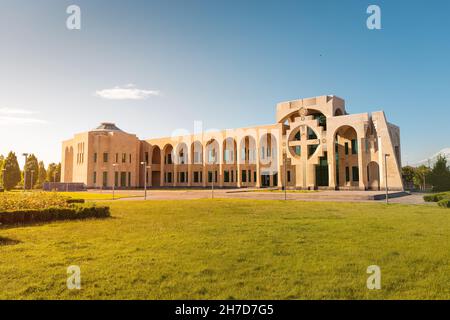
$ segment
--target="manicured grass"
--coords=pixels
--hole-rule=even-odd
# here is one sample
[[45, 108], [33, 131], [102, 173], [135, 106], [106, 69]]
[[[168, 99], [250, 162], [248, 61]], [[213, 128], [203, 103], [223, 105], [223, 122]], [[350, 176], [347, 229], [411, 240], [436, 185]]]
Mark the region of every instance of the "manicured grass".
[[[59, 222], [46, 225], [6, 229], [0, 229], [0, 298], [115, 299], [331, 299], [450, 299], [450, 215], [448, 210], [436, 207], [355, 203], [324, 203], [281, 201], [215, 199], [211, 200], [110, 202], [113, 219]], [[81, 266], [82, 290], [68, 290], [66, 286], [66, 268], [71, 265]], [[370, 291], [366, 286], [368, 265], [377, 265], [381, 268], [382, 289]]]
[[[112, 192], [104, 193], [82, 192], [58, 192], [58, 194], [69, 197], [77, 199], [92, 200], [112, 200]], [[128, 194], [124, 193], [116, 192], [114, 196], [115, 199], [117, 199], [139, 197], [138, 195]]]

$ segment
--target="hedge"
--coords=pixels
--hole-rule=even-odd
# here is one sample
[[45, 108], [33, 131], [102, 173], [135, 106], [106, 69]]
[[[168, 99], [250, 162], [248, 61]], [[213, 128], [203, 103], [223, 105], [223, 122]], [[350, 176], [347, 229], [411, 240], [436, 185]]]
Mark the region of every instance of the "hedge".
[[425, 202], [437, 202], [442, 200], [445, 199], [449, 198], [449, 194], [447, 193], [437, 193], [435, 194], [431, 194], [423, 196], [423, 198]]
[[0, 225], [6, 225], [23, 224], [55, 221], [60, 220], [74, 220], [92, 218], [103, 218], [110, 217], [110, 212], [109, 207], [97, 206], [92, 206], [88, 207], [81, 207], [63, 208], [51, 207], [53, 208], [39, 209], [15, 210], [0, 212]]
[[65, 201], [69, 204], [81, 203], [85, 203], [85, 200], [83, 199], [70, 198]]
[[450, 208], [450, 199], [443, 199], [439, 201], [438, 202], [438, 206], [446, 208]]

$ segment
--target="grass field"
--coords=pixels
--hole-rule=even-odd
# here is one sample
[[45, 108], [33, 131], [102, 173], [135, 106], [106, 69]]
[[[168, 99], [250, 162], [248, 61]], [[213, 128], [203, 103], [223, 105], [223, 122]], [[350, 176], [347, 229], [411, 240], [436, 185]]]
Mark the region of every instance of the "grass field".
[[[109, 202], [113, 218], [103, 220], [71, 221], [15, 228], [0, 228], [0, 298], [20, 299], [87, 299], [95, 298], [104, 299], [273, 299], [450, 299], [450, 210], [431, 206], [416, 206], [355, 203], [321, 203], [285, 201], [215, 200]], [[382, 290], [368, 290], [366, 285], [368, 265], [379, 265], [382, 273]], [[78, 265], [81, 269], [82, 290], [68, 290], [66, 286], [68, 265]]]
[[[58, 192], [58, 194], [64, 196], [78, 199], [93, 200], [112, 200], [112, 193], [103, 193], [83, 192]], [[138, 197], [137, 195], [128, 194], [124, 193], [116, 192], [114, 196], [115, 199], [129, 198]]]

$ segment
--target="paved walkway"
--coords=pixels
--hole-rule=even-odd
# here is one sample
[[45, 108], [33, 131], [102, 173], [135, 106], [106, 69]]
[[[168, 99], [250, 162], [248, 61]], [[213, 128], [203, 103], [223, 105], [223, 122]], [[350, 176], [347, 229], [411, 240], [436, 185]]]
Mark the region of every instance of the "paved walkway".
[[[383, 194], [383, 192], [377, 191], [318, 191], [316, 192], [287, 192], [286, 199], [296, 201], [317, 201], [350, 202], [383, 202], [386, 200], [373, 200], [373, 196]], [[168, 190], [155, 190], [151, 189], [147, 191], [147, 200], [178, 200], [201, 199], [212, 198], [212, 193], [211, 189], [189, 190], [176, 189]], [[256, 199], [267, 200], [284, 200], [285, 196], [284, 192], [274, 191], [276, 192], [264, 191], [255, 192], [251, 190], [239, 189], [214, 189], [214, 198]], [[390, 203], [417, 204], [424, 204], [423, 198], [423, 194], [415, 193], [410, 195], [389, 199]], [[121, 190], [116, 192], [122, 194], [129, 194], [134, 197], [118, 199], [121, 201], [138, 201], [144, 199], [144, 190]], [[109, 193], [112, 191], [103, 191], [103, 193]], [[91, 191], [95, 193], [100, 191]]]

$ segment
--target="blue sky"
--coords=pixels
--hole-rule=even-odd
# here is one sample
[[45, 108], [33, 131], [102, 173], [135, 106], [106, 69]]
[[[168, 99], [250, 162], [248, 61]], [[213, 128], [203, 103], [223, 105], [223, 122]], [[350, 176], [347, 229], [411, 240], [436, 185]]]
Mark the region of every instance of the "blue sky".
[[[449, 146], [450, 90], [450, 2], [446, 1], [233, 1], [229, 0], [139, 1], [27, 1], [16, 0], [0, 2], [0, 151], [33, 152], [47, 163], [60, 160], [61, 141], [96, 126], [102, 121], [114, 121], [121, 129], [137, 134], [141, 139], [169, 135], [179, 127], [193, 132], [194, 121], [203, 121], [203, 128], [229, 128], [274, 123], [276, 102], [321, 95], [332, 94], [345, 98], [348, 112], [357, 113], [384, 110], [389, 121], [401, 126], [403, 163], [413, 163]], [[366, 28], [367, 8], [371, 4], [380, 5], [382, 15], [382, 30], [370, 30]], [[81, 7], [81, 30], [71, 31], [66, 28], [67, 8], [71, 3]], [[145, 99], [111, 100], [101, 96], [118, 86]]]

